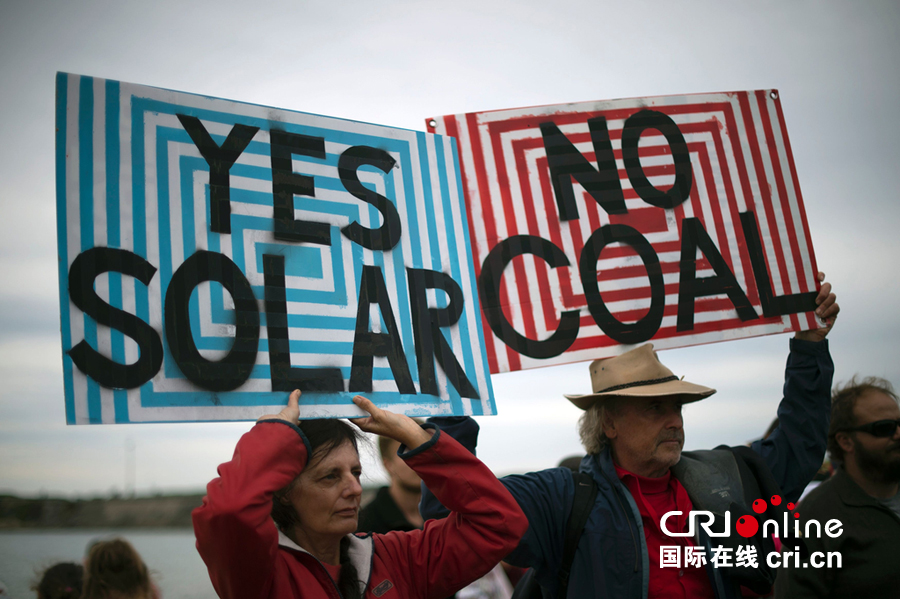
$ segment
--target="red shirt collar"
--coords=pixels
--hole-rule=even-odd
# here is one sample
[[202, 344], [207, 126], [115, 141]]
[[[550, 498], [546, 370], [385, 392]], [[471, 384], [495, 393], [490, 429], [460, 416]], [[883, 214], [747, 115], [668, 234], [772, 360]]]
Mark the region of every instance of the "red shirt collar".
[[661, 477], [646, 477], [638, 475], [624, 469], [614, 462], [616, 473], [620, 480], [625, 481], [626, 477], [632, 477], [637, 481], [642, 492], [652, 494], [666, 491], [670, 485], [672, 476], [670, 469], [666, 474]]

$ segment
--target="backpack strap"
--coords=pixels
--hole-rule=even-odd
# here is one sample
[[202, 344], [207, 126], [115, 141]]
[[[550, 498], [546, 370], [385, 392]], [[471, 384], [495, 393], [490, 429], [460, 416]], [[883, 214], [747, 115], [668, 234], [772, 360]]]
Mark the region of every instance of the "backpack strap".
[[566, 597], [571, 568], [580, 538], [586, 523], [591, 512], [598, 492], [598, 487], [592, 476], [586, 472], [573, 473], [574, 493], [572, 508], [567, 524], [563, 554], [558, 574], [559, 583], [557, 597], [561, 599]]

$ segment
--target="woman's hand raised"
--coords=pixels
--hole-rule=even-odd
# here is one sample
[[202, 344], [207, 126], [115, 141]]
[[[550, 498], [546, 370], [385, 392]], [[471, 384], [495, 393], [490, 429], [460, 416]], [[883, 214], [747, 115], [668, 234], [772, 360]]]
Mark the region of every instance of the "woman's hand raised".
[[430, 440], [431, 434], [409, 417], [378, 408], [375, 404], [365, 397], [357, 395], [353, 398], [353, 402], [359, 407], [369, 413], [370, 417], [352, 418], [351, 421], [364, 431], [391, 438], [401, 443], [411, 450]]
[[289, 397], [288, 405], [277, 414], [271, 414], [262, 416], [256, 421], [258, 422], [269, 419], [278, 419], [283, 420], [291, 424], [296, 425], [299, 423], [299, 399], [301, 395], [301, 390], [294, 390]]
[[[373, 402], [363, 396], [354, 396], [353, 401], [356, 405], [370, 414], [370, 416], [349, 419], [364, 431], [388, 437], [393, 439], [405, 445], [409, 449], [414, 449], [431, 438], [431, 434], [425, 430], [409, 417], [378, 408]], [[289, 396], [288, 405], [277, 414], [262, 415], [257, 422], [269, 419], [279, 419], [295, 425], [299, 424], [299, 399], [301, 395], [301, 390], [295, 390]]]

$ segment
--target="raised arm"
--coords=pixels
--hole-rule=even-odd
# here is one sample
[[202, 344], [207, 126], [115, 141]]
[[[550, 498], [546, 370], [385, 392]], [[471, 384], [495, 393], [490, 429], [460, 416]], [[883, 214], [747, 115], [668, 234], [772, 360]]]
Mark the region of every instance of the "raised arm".
[[[779, 427], [766, 439], [755, 441], [751, 447], [763, 457], [783, 491], [788, 501], [796, 501], [821, 464], [826, 450], [831, 408], [831, 391], [834, 369], [826, 337], [832, 329], [840, 309], [830, 283], [823, 282], [816, 300], [817, 304], [816, 314], [825, 321], [826, 327], [796, 333], [791, 342], [791, 350], [786, 366], [783, 398], [778, 408]], [[819, 280], [824, 282], [824, 274], [819, 272]]]
[[[573, 479], [569, 470], [560, 467], [527, 474], [507, 476], [499, 480], [509, 490], [523, 511], [529, 523], [528, 529], [517, 547], [504, 561], [520, 567], [535, 567], [544, 572], [554, 572], [561, 560], [561, 550], [563, 546], [563, 535], [571, 508], [574, 491]], [[469, 417], [438, 417], [429, 419], [474, 454], [477, 443], [479, 428], [477, 422]], [[448, 511], [423, 479], [423, 490], [420, 511], [425, 519], [445, 517]], [[538, 581], [549, 588], [555, 587], [556, 579]]]
[[413, 450], [401, 445], [398, 455], [408, 463], [451, 511], [445, 519], [427, 521], [422, 530], [375, 536], [376, 555], [390, 564], [404, 564], [401, 574], [412, 588], [411, 596], [439, 599], [450, 595], [470, 582], [484, 575], [513, 550], [527, 527], [527, 522], [516, 501], [485, 465], [450, 437], [427, 423], [422, 430], [433, 437]]
[[221, 599], [246, 599], [268, 597], [275, 574], [278, 549], [278, 531], [271, 517], [273, 493], [286, 486], [299, 475], [306, 463], [309, 452], [308, 442], [297, 425], [299, 391], [290, 396], [288, 405], [280, 414], [263, 416], [254, 427], [239, 440], [231, 461], [221, 465], [218, 470], [219, 476], [210, 482], [201, 506], [193, 511], [192, 518], [199, 552], [207, 566], [215, 590]]
[[[475, 456], [479, 429], [477, 422], [469, 416], [459, 417], [452, 416], [450, 417], [437, 417], [429, 418], [427, 422], [439, 427], [441, 431], [449, 435]], [[419, 506], [420, 513], [425, 520], [445, 518], [450, 512], [431, 491], [423, 481], [422, 486], [422, 494]]]

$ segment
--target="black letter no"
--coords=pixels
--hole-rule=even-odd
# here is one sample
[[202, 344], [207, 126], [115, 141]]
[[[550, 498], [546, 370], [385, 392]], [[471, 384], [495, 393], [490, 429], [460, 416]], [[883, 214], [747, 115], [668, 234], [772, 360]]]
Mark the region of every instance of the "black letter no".
[[[684, 136], [672, 118], [661, 112], [649, 110], [641, 110], [627, 119], [622, 132], [622, 151], [624, 164], [631, 184], [640, 197], [649, 204], [666, 209], [678, 206], [689, 198], [692, 185], [692, 171], [689, 153]], [[638, 146], [641, 135], [648, 128], [657, 129], [665, 136], [673, 157], [675, 169], [675, 181], [672, 187], [664, 192], [657, 189], [650, 183], [644, 172], [640, 162]]]

